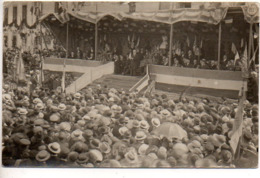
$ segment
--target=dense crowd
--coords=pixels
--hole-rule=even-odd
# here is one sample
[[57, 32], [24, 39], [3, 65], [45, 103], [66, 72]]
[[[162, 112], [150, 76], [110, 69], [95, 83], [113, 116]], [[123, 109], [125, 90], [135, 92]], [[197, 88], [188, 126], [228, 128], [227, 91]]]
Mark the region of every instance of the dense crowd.
[[235, 156], [232, 151], [229, 142], [238, 105], [236, 102], [223, 101], [219, 102], [207, 99], [189, 99], [184, 97], [175, 101], [166, 95], [150, 94], [141, 95], [134, 92], [130, 93], [100, 85], [90, 88], [86, 88], [75, 94], [62, 94], [60, 86], [55, 90], [45, 90], [39, 87], [30, 92], [24, 87], [12, 88], [4, 82], [3, 87], [3, 121], [2, 162], [4, 166], [33, 167], [153, 167], [256, 167], [258, 154], [258, 105], [245, 101], [243, 115], [243, 132], [240, 144], [239, 158], [234, 161]]

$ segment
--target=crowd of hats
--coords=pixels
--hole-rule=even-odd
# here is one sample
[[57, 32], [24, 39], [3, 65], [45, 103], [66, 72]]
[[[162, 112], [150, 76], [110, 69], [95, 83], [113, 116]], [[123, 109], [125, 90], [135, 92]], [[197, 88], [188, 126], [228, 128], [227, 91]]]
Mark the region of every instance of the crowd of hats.
[[[86, 88], [76, 94], [65, 94], [56, 89], [50, 96], [38, 88], [30, 95], [11, 90], [8, 84], [3, 84], [3, 93], [2, 97], [3, 107], [3, 120], [2, 153], [3, 165], [8, 166], [32, 167], [36, 166], [43, 167], [143, 167], [243, 167], [242, 163], [246, 165], [252, 164], [252, 156], [258, 155], [258, 105], [244, 101], [243, 122], [243, 133], [241, 138], [240, 149], [241, 156], [237, 164], [233, 161], [234, 155], [229, 143], [233, 127], [238, 104], [227, 100], [219, 103], [208, 99], [193, 99], [183, 98], [179, 100], [174, 100], [165, 95], [151, 94], [141, 95], [134, 92], [130, 93], [98, 85], [91, 88]], [[187, 132], [187, 136], [182, 139], [165, 137], [152, 132], [167, 122], [177, 124]]]

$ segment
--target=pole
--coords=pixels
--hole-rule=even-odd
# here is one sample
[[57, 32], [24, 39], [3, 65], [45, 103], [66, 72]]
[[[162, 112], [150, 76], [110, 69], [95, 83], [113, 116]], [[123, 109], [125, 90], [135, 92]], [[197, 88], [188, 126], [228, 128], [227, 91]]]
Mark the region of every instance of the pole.
[[96, 23], [95, 26], [95, 60], [97, 60], [97, 52], [98, 48], [97, 50], [98, 46], [98, 23]]
[[[95, 25], [95, 60], [97, 60], [97, 52], [98, 48], [97, 50], [98, 46], [98, 21]], [[96, 15], [97, 13], [97, 2], [96, 4]]]
[[69, 39], [68, 35], [69, 37], [68, 33], [69, 35], [69, 22], [67, 22], [67, 28], [66, 32], [67, 30], [66, 39], [66, 58], [68, 58], [69, 46], [69, 42], [68, 44], [69, 40], [68, 37]]
[[250, 59], [251, 55], [251, 49], [252, 45], [251, 47], [252, 43], [252, 25], [254, 24], [250, 23], [249, 37], [249, 41], [248, 50], [248, 57], [247, 64], [251, 58]]
[[[172, 45], [173, 31], [173, 24], [171, 24], [170, 29], [170, 38], [169, 53], [169, 61], [168, 62], [170, 67], [171, 65], [172, 51]], [[170, 8], [172, 11], [173, 8], [173, 4], [171, 1]], [[172, 13], [171, 11], [169, 12]]]
[[219, 55], [221, 55], [220, 50], [221, 52], [221, 33], [222, 33], [221, 29], [222, 31], [221, 26], [221, 21], [219, 24], [219, 28], [218, 43], [218, 66], [217, 67], [219, 71], [220, 69], [220, 60], [221, 56]]
[[172, 45], [173, 31], [173, 24], [171, 24], [170, 29], [170, 39], [169, 52], [169, 66], [171, 66], [172, 50]]

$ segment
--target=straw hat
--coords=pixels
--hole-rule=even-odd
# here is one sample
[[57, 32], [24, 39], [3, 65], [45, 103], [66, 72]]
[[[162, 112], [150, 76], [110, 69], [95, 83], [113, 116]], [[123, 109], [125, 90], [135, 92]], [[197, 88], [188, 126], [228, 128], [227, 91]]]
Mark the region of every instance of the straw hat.
[[3, 94], [2, 98], [3, 96], [3, 100], [5, 100], [10, 101], [12, 98], [10, 94]]
[[42, 103], [42, 100], [38, 98], [35, 98], [33, 101], [34, 104], [41, 103]]
[[50, 121], [55, 122], [59, 122], [60, 120], [60, 114], [59, 113], [55, 113], [50, 116]]
[[23, 145], [27, 146], [31, 144], [30, 140], [24, 138], [20, 140], [20, 144]]
[[75, 93], [74, 96], [74, 98], [79, 99], [80, 99], [81, 95], [80, 93]]
[[136, 134], [135, 139], [141, 141], [139, 140], [143, 140], [147, 137], [145, 133], [146, 132], [140, 131], [138, 131]]
[[103, 159], [103, 156], [101, 152], [100, 151], [96, 149], [93, 149], [89, 151], [89, 158], [94, 162], [99, 161], [100, 163]]
[[18, 108], [18, 114], [22, 115], [26, 115], [28, 113], [27, 109], [23, 108]]
[[146, 152], [149, 147], [149, 145], [145, 144], [143, 144], [139, 147], [138, 152], [140, 155], [146, 155]]
[[66, 105], [61, 103], [61, 104], [58, 105], [58, 109], [62, 111], [64, 111], [66, 109]]
[[48, 146], [48, 149], [53, 153], [57, 154], [60, 153], [61, 150], [60, 145], [60, 144], [56, 142], [52, 142], [54, 143], [50, 143]]
[[101, 141], [99, 139], [95, 139], [95, 138], [91, 140], [90, 143], [90, 147], [94, 149], [99, 149], [101, 144]]
[[140, 126], [140, 122], [138, 120], [134, 120], [132, 123], [132, 127], [135, 128], [139, 128]]
[[160, 125], [160, 120], [157, 118], [152, 118], [151, 122], [154, 127], [159, 127]]
[[60, 130], [68, 131], [68, 133], [71, 129], [71, 124], [68, 122], [61, 122], [59, 125]]
[[71, 137], [72, 139], [77, 138], [81, 139], [82, 138], [84, 137], [82, 136], [83, 132], [81, 130], [77, 129], [75, 130], [71, 133]]
[[37, 119], [34, 121], [34, 125], [37, 126], [42, 126], [44, 124], [44, 120], [42, 119]]
[[124, 156], [127, 162], [132, 163], [138, 163], [139, 162], [138, 157], [135, 151], [134, 150], [130, 150], [132, 151], [127, 152]]
[[140, 127], [141, 129], [145, 129], [145, 130], [149, 129], [150, 125], [149, 124], [146, 120], [142, 120], [140, 123]]
[[36, 156], [36, 160], [40, 162], [44, 162], [48, 160], [50, 157], [50, 153], [48, 151], [44, 150], [43, 150], [39, 152], [38, 152]]
[[44, 109], [44, 104], [39, 102], [39, 104], [38, 102], [35, 106], [35, 109], [41, 110]]
[[110, 153], [111, 152], [111, 148], [109, 144], [110, 143], [104, 142], [103, 141], [100, 145], [100, 147], [99, 147], [101, 152], [104, 153]]
[[42, 133], [43, 132], [43, 128], [41, 126], [37, 126], [33, 128], [33, 133], [36, 134], [40, 132]]
[[125, 127], [120, 127], [118, 131], [119, 131], [119, 132], [122, 137], [125, 133], [125, 132], [129, 130], [128, 128], [124, 126]]

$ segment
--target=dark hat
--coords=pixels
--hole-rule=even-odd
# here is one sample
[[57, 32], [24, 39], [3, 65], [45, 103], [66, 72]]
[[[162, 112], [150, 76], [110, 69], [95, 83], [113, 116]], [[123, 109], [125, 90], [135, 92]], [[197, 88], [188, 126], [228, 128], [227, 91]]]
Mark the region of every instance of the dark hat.
[[78, 159], [78, 155], [79, 155], [77, 152], [73, 151], [69, 153], [67, 157], [67, 160], [70, 162], [74, 162]]

